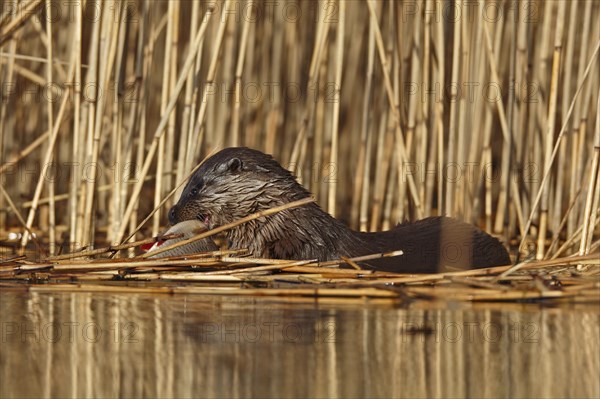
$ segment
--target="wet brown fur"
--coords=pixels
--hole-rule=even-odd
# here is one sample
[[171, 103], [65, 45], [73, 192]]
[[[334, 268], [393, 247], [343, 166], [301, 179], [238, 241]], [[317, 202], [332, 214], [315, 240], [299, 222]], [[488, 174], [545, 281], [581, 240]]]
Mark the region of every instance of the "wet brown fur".
[[[245, 223], [226, 232], [226, 237], [232, 248], [248, 248], [252, 256], [285, 259], [308, 259], [329, 260], [345, 256], [355, 256], [401, 249], [405, 255], [366, 262], [365, 266], [378, 270], [417, 273], [433, 272], [450, 268], [473, 268], [509, 264], [510, 259], [506, 250], [498, 240], [472, 225], [445, 217], [431, 217], [412, 223], [403, 223], [386, 232], [368, 233], [355, 232], [324, 211], [315, 202], [301, 207], [290, 209]], [[191, 219], [201, 219], [211, 228], [235, 221], [256, 212], [310, 196], [309, 192], [300, 185], [292, 174], [268, 155], [253, 149], [238, 147], [224, 149], [211, 157], [196, 171], [186, 186], [178, 202], [170, 211], [169, 218], [172, 224]]]

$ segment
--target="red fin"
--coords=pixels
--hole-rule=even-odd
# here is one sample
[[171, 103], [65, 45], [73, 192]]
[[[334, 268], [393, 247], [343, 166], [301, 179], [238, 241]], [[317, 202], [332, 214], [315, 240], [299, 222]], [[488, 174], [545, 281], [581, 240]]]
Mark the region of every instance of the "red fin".
[[142, 244], [139, 248], [145, 252], [147, 252], [149, 251], [156, 245], [157, 247], [163, 244], [166, 240], [158, 240], [157, 242], [153, 243]]

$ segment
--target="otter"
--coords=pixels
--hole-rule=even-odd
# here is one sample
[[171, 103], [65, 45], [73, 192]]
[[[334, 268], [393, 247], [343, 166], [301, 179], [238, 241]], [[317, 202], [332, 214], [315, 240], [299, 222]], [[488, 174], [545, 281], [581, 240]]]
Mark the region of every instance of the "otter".
[[[498, 240], [476, 227], [449, 217], [430, 217], [411, 223], [407, 221], [385, 232], [360, 232], [352, 230], [340, 221], [321, 209], [315, 202], [244, 223], [225, 232], [225, 237], [233, 249], [247, 248], [251, 256], [257, 257], [295, 260], [314, 259], [321, 261], [399, 250], [404, 251], [402, 256], [380, 258], [360, 263], [362, 267], [380, 271], [404, 273], [429, 273], [449, 270], [487, 267], [511, 264], [508, 252]], [[233, 147], [224, 149], [207, 159], [190, 178], [178, 201], [169, 211], [169, 222], [173, 224], [192, 219], [201, 220], [209, 229], [229, 223], [257, 212], [305, 198], [311, 195], [296, 179], [292, 173], [283, 167], [271, 156], [257, 150], [244, 147]]]

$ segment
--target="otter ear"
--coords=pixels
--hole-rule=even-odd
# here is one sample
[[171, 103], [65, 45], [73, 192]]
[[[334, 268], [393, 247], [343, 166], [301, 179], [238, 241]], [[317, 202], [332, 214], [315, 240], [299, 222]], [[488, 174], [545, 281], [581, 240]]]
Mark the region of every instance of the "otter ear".
[[232, 172], [238, 172], [242, 170], [244, 165], [240, 158], [233, 158], [218, 166], [218, 170], [221, 172], [229, 171]]
[[238, 172], [242, 170], [244, 165], [243, 164], [240, 158], [233, 158], [227, 162], [227, 166], [228, 170], [234, 172]]

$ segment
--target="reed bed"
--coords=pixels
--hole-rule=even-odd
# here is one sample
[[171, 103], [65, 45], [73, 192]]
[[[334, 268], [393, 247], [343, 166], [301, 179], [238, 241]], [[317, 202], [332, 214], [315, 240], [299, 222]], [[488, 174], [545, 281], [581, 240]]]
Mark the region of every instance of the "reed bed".
[[[0, 5], [0, 239], [2, 288], [24, 287], [23, 281], [46, 282], [25, 289], [140, 290], [132, 281], [144, 281], [153, 292], [242, 293], [261, 295], [387, 296], [471, 300], [598, 300], [600, 177], [600, 29], [600, 3], [592, 1], [341, 1], [290, 0], [274, 3], [249, 0], [193, 1], [8, 0]], [[324, 209], [362, 231], [387, 229], [400, 221], [445, 214], [473, 223], [503, 239], [518, 266], [422, 276], [393, 275], [348, 268], [315, 262], [263, 261], [225, 252], [171, 260], [144, 259], [136, 248], [144, 240], [153, 240], [167, 224], [166, 213], [201, 160], [223, 147], [241, 145], [264, 150], [294, 172]], [[84, 257], [57, 257], [73, 251]]]
[[[123, 259], [91, 259], [84, 257], [30, 263], [23, 257], [10, 258], [0, 264], [0, 288], [5, 289], [22, 290], [39, 292], [58, 291], [158, 293], [178, 294], [307, 297], [384, 298], [399, 300], [425, 299], [453, 301], [529, 301], [536, 300], [553, 301], [600, 302], [600, 263], [594, 254], [481, 269], [422, 275], [411, 275], [338, 267], [341, 265], [364, 260], [368, 257], [326, 262], [267, 259], [233, 256], [243, 251], [218, 251], [184, 257], [150, 259], [139, 257]], [[400, 252], [373, 256], [401, 256]], [[585, 266], [584, 271], [577, 271], [580, 266]]]

